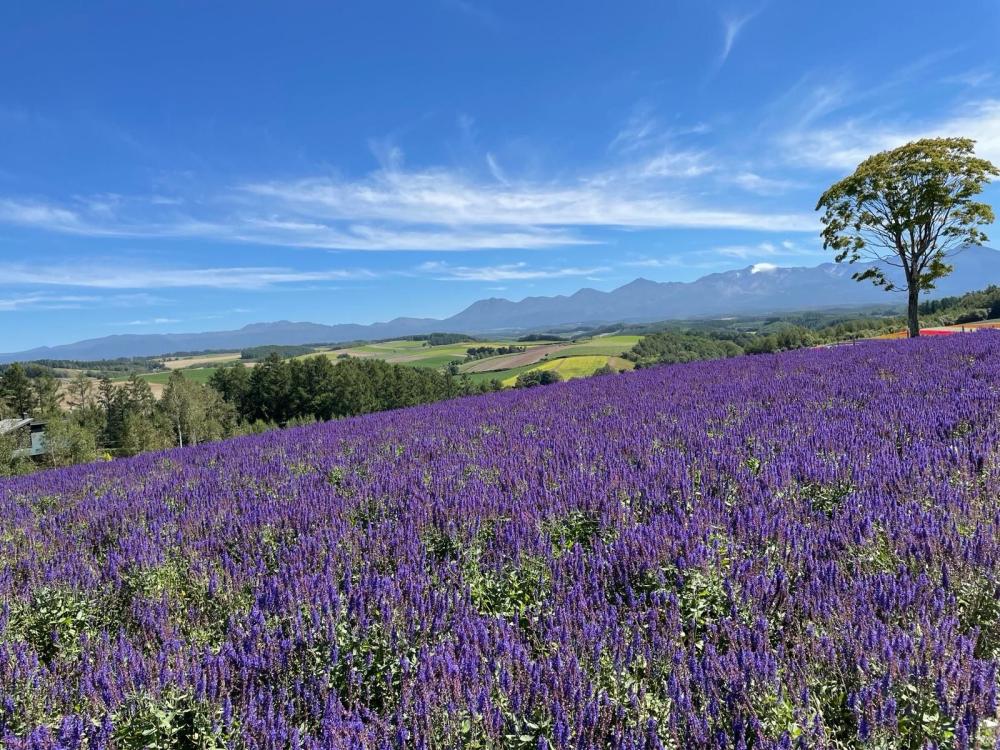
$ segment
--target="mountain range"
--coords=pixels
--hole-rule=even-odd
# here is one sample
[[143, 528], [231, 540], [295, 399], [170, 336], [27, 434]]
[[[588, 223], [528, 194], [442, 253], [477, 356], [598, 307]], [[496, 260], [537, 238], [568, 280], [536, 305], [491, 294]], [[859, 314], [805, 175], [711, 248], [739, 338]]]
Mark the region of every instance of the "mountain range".
[[[638, 323], [664, 320], [812, 310], [903, 303], [902, 295], [891, 295], [869, 283], [857, 283], [850, 277], [860, 267], [829, 263], [811, 267], [782, 267], [761, 263], [744, 268], [707, 275], [691, 282], [656, 282], [641, 278], [608, 292], [585, 287], [571, 295], [527, 297], [517, 302], [496, 297], [478, 301], [446, 319], [400, 318], [373, 324], [325, 324], [283, 321], [251, 324], [237, 330], [170, 334], [121, 334], [0, 355], [0, 362], [52, 359], [90, 360], [136, 356], [153, 356], [182, 351], [229, 350], [268, 344], [309, 344], [383, 339], [438, 331], [474, 334], [523, 332], [573, 324]], [[1000, 282], [1000, 252], [989, 248], [968, 248], [953, 259], [954, 273], [939, 281], [930, 298], [957, 295]]]

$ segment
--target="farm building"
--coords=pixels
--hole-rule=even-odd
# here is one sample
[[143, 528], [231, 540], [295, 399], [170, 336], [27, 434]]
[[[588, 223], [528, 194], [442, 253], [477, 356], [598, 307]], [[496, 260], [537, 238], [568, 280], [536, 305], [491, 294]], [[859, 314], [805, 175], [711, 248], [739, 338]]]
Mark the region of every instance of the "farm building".
[[28, 418], [0, 419], [0, 437], [13, 435], [15, 442], [13, 457], [32, 457], [41, 455], [46, 452], [45, 441], [45, 422]]

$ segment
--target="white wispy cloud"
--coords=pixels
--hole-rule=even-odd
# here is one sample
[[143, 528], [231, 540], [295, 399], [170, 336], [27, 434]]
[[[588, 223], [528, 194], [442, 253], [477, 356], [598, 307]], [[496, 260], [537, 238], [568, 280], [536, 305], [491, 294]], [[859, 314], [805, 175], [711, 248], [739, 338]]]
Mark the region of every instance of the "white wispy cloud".
[[779, 253], [778, 248], [773, 242], [763, 242], [751, 245], [732, 245], [715, 248], [713, 252], [717, 255], [729, 258], [746, 259], [763, 255], [771, 256]]
[[610, 151], [630, 152], [647, 146], [652, 141], [660, 141], [664, 136], [664, 130], [648, 104], [644, 103], [636, 106], [623, 125], [614, 137], [608, 147]]
[[620, 167], [560, 181], [481, 181], [454, 169], [407, 170], [393, 162], [365, 178], [351, 181], [325, 177], [245, 183], [182, 215], [175, 205], [134, 199], [118, 203], [77, 201], [71, 205], [9, 199], [0, 200], [0, 222], [56, 232], [103, 237], [150, 238], [198, 238], [276, 246], [369, 251], [399, 250], [454, 251], [485, 249], [538, 249], [589, 244], [598, 241], [584, 230], [595, 228], [718, 228], [758, 231], [815, 231], [816, 219], [811, 214], [745, 209], [677, 190], [672, 178], [691, 178], [711, 173], [715, 168], [704, 153], [660, 151]]
[[53, 295], [41, 293], [33, 293], [31, 294], [17, 295], [5, 297], [0, 297], [0, 312], [18, 311], [28, 309], [50, 310], [79, 308], [88, 303], [97, 301], [101, 298], [78, 295]]
[[491, 174], [497, 182], [505, 185], [509, 184], [506, 176], [496, 157], [488, 151], [485, 158]]
[[57, 294], [41, 291], [33, 291], [25, 293], [0, 297], [0, 312], [10, 312], [28, 310], [57, 310], [80, 309], [88, 307], [105, 307], [124, 308], [141, 306], [160, 301], [150, 295], [138, 294], [105, 295], [89, 294]]
[[677, 268], [685, 265], [685, 261], [681, 258], [676, 256], [668, 256], [670, 257], [650, 258], [641, 258], [623, 263], [624, 266], [631, 267], [655, 269], [666, 268]]
[[95, 227], [88, 226], [74, 210], [44, 202], [20, 199], [0, 199], [0, 222], [15, 225], [40, 227], [57, 232], [79, 234], [114, 234]]
[[[579, 243], [582, 237], [563, 231], [555, 236], [542, 229], [595, 227], [648, 228], [729, 228], [782, 231], [813, 231], [817, 223], [812, 215], [735, 209], [695, 201], [664, 186], [645, 183], [630, 167], [567, 181], [540, 183], [483, 184], [454, 171], [438, 170], [413, 171], [383, 170], [358, 183], [325, 178], [313, 178], [245, 184], [240, 188], [244, 195], [267, 201], [275, 209], [294, 215], [315, 217], [323, 221], [376, 221], [467, 228], [519, 228], [525, 243], [538, 242], [538, 246]], [[668, 171], [670, 164], [682, 164], [681, 171], [706, 171], [690, 159], [673, 160], [654, 156], [638, 174], [641, 178]]]
[[8, 285], [25, 285], [107, 289], [158, 289], [181, 288], [262, 289], [282, 284], [312, 282], [335, 282], [376, 278], [375, 273], [360, 269], [299, 270], [276, 267], [155, 268], [147, 267], [126, 268], [111, 264], [101, 267], [91, 264], [87, 267], [63, 265], [44, 265], [0, 264], [0, 275]]
[[148, 326], [172, 324], [181, 322], [179, 318], [157, 317], [156, 318], [146, 319], [140, 319], [129, 321], [123, 324], [129, 326]]
[[717, 62], [717, 67], [722, 67], [729, 57], [732, 52], [736, 42], [744, 27], [759, 13], [759, 9], [748, 13], [740, 15], [734, 13], [723, 15], [721, 18], [723, 29], [723, 46]]
[[977, 154], [1000, 163], [1000, 99], [984, 99], [956, 107], [950, 116], [932, 121], [903, 121], [865, 117], [851, 118], [823, 127], [811, 124], [807, 127], [792, 129], [781, 137], [787, 160], [802, 166], [835, 170], [849, 170], [873, 153], [893, 148], [920, 138], [943, 136], [965, 136], [977, 140]]
[[798, 242], [786, 239], [781, 241], [766, 241], [758, 243], [730, 245], [708, 249], [705, 253], [719, 257], [743, 260], [765, 257], [776, 257], [785, 258], [808, 257], [815, 259], [825, 257], [823, 252], [803, 245]]
[[534, 268], [523, 262], [478, 267], [458, 266], [436, 261], [429, 261], [418, 266], [418, 272], [432, 276], [439, 280], [450, 281], [468, 281], [491, 282], [580, 277], [589, 277], [610, 269], [601, 266], [588, 268], [566, 267]]
[[760, 195], [779, 195], [795, 188], [799, 187], [799, 183], [788, 179], [768, 177], [763, 176], [751, 171], [743, 171], [732, 174], [727, 177], [728, 181], [746, 191]]

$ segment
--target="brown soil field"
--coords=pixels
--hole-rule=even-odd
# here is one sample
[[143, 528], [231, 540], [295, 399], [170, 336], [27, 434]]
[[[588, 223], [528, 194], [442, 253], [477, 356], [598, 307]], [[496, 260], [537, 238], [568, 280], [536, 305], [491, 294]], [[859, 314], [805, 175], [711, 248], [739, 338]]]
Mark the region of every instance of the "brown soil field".
[[547, 355], [551, 355], [569, 346], [569, 344], [551, 344], [531, 348], [526, 352], [500, 356], [473, 362], [461, 368], [461, 372], [476, 373], [498, 371], [534, 364], [544, 359]]

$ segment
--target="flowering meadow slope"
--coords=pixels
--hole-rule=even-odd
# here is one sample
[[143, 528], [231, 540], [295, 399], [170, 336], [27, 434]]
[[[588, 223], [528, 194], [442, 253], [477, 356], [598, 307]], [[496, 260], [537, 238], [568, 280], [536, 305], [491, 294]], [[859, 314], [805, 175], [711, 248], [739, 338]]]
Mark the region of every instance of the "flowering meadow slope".
[[880, 343], [663, 368], [457, 401], [0, 482], [0, 734], [8, 747], [471, 748], [568, 748], [969, 747], [994, 745], [1000, 646], [1000, 451], [1000, 334], [984, 333], [934, 340]]

